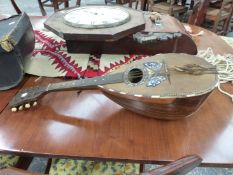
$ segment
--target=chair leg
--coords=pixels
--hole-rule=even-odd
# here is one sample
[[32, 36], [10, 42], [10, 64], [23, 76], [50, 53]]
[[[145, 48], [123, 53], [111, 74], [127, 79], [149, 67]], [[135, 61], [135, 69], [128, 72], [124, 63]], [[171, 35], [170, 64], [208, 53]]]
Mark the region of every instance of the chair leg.
[[69, 0], [66, 0], [64, 3], [64, 7], [67, 8], [69, 7]]
[[140, 173], [143, 173], [144, 171], [144, 164], [140, 164], [140, 170], [139, 168]]
[[20, 157], [18, 162], [15, 167], [17, 168], [26, 170], [29, 166], [33, 159], [33, 157]]
[[52, 162], [52, 158], [49, 158], [47, 164], [45, 172], [46, 174], [50, 174], [49, 173], [51, 166]]
[[38, 0], [39, 7], [41, 12], [43, 16], [46, 16], [47, 15], [45, 10], [43, 6], [43, 4], [41, 0]]
[[54, 11], [55, 13], [58, 9], [59, 11], [59, 4], [58, 0], [53, 0]]
[[139, 0], [136, 0], [135, 10], [136, 9], [138, 8]]
[[214, 23], [212, 31], [215, 33], [217, 32], [218, 22], [219, 21], [214, 21]]
[[77, 6], [80, 6], [81, 2], [81, 0], [77, 0], [76, 3]]
[[11, 0], [11, 2], [14, 8], [17, 13], [17, 14], [21, 14], [22, 12], [21, 11], [15, 2], [15, 0]]
[[228, 30], [229, 25], [231, 18], [231, 16], [225, 20], [224, 21], [223, 30], [224, 34], [226, 34]]
[[132, 8], [132, 0], [129, 0], [129, 7]]

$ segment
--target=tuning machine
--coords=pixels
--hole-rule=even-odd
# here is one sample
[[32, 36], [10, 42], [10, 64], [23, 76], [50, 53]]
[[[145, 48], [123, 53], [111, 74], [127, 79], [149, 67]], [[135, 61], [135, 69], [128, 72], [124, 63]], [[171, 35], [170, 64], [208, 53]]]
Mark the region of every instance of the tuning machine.
[[18, 106], [20, 107], [15, 107], [11, 108], [12, 113], [13, 112], [22, 111], [24, 109], [29, 109], [29, 108], [37, 106], [38, 103], [36, 101], [32, 103], [27, 103], [24, 105]]
[[22, 105], [20, 106], [19, 106], [18, 110], [20, 110], [20, 111], [24, 109], [24, 106]]
[[28, 109], [32, 106], [30, 105], [32, 104], [28, 103], [23, 106], [27, 109]]
[[37, 101], [33, 102], [32, 106], [34, 107], [37, 106], [38, 103], [36, 102]]
[[17, 112], [18, 108], [17, 110], [17, 107], [14, 107], [12, 108], [11, 109], [12, 112]]

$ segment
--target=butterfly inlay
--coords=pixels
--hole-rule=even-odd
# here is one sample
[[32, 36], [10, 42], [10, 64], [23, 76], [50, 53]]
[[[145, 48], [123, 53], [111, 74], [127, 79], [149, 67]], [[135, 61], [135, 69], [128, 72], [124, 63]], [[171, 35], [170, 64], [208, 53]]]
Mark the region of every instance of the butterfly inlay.
[[147, 87], [155, 87], [162, 83], [163, 81], [167, 80], [167, 75], [164, 71], [163, 68], [165, 65], [165, 63], [157, 62], [148, 62], [144, 63], [144, 65], [147, 69], [149, 73], [149, 75], [147, 83]]

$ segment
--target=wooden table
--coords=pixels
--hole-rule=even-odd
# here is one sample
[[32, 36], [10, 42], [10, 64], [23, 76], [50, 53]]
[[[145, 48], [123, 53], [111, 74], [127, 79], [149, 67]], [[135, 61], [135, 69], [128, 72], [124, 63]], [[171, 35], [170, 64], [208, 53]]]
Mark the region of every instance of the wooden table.
[[[9, 91], [0, 91], [0, 152], [11, 153], [22, 155], [57, 157], [66, 157], [92, 159], [119, 160], [125, 160], [133, 162], [150, 163], [164, 163], [168, 161], [172, 161], [183, 156], [191, 154], [199, 154], [203, 159], [203, 165], [210, 166], [233, 167], [233, 108], [231, 100], [216, 90], [211, 94], [201, 108], [193, 116], [183, 120], [173, 121], [165, 121], [144, 117], [124, 109], [107, 98], [99, 90], [87, 91], [82, 91], [79, 95], [74, 91], [48, 94], [41, 100], [39, 106], [30, 110], [12, 113], [7, 105], [12, 96], [20, 89], [35, 85], [40, 85], [58, 81], [57, 79], [47, 78], [43, 78], [39, 81], [34, 81], [36, 77], [28, 77], [21, 86]], [[220, 54], [229, 53], [233, 54], [233, 49], [228, 46], [224, 41], [213, 33], [198, 27], [191, 26], [195, 33], [204, 30], [204, 36], [193, 38], [197, 44], [199, 49], [213, 48], [215, 52]], [[232, 86], [226, 84], [223, 88], [233, 91]], [[34, 22], [39, 20], [34, 18]]]

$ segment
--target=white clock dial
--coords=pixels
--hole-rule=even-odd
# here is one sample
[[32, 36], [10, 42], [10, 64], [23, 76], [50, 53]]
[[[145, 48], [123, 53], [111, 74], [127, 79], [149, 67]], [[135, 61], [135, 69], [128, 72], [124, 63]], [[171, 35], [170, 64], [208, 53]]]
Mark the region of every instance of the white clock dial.
[[87, 7], [83, 7], [72, 10], [66, 13], [64, 17], [64, 22], [68, 25], [75, 27], [84, 28], [90, 28], [94, 29], [101, 28], [113, 27], [121, 25], [129, 21], [130, 19], [130, 14], [126, 11], [116, 7], [106, 6], [85, 6]]

